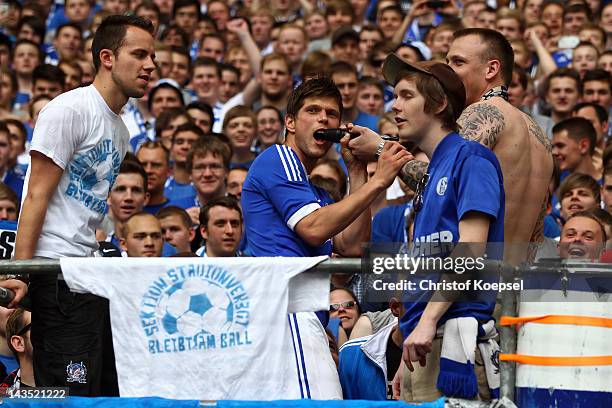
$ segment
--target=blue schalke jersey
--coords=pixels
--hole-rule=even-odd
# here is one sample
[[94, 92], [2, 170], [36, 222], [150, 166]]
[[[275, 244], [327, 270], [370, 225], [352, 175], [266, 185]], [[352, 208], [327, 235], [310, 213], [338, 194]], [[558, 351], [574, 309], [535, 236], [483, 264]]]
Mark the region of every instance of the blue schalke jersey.
[[[505, 197], [502, 172], [496, 157], [490, 150], [476, 142], [464, 140], [459, 134], [452, 132], [437, 145], [428, 168], [429, 180], [423, 192], [423, 209], [416, 214], [414, 229], [414, 251], [424, 256], [449, 256], [452, 246], [459, 241], [459, 222], [467, 212], [475, 211], [489, 215], [491, 221], [486, 242], [495, 243], [504, 243], [504, 223]], [[405, 303], [406, 311], [400, 322], [400, 327], [404, 336], [408, 336], [418, 322], [432, 292], [428, 291], [411, 291], [411, 302]], [[480, 320], [489, 320], [493, 311], [494, 302], [462, 302], [455, 302], [439, 321], [439, 325], [451, 318], [462, 316], [472, 316]], [[495, 255], [501, 257], [501, 250]]]
[[324, 190], [310, 184], [306, 170], [296, 154], [289, 146], [276, 145], [267, 149], [256, 158], [249, 171], [244, 183], [241, 197], [247, 241], [247, 249], [252, 256], [282, 256], [293, 257], [330, 255], [332, 250], [331, 239], [317, 247], [310, 246], [294, 232], [295, 224], [319, 208], [334, 202]]

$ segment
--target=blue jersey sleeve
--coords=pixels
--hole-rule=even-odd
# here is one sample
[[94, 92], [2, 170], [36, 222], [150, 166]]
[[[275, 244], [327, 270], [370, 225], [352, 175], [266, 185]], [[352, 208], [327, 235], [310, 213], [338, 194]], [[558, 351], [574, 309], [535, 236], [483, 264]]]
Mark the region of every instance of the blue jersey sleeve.
[[256, 167], [257, 173], [253, 174], [253, 181], [261, 185], [261, 189], [290, 229], [293, 230], [296, 224], [307, 216], [321, 207], [321, 203], [309, 182], [308, 177], [303, 166], [293, 151], [287, 146], [276, 145], [269, 148], [270, 152], [266, 152], [266, 165]]
[[456, 181], [458, 185], [457, 192], [457, 216], [460, 221], [468, 211], [475, 211], [484, 213], [496, 220], [499, 214], [503, 187], [496, 168], [489, 160], [481, 156], [476, 155], [472, 155], [464, 160]]

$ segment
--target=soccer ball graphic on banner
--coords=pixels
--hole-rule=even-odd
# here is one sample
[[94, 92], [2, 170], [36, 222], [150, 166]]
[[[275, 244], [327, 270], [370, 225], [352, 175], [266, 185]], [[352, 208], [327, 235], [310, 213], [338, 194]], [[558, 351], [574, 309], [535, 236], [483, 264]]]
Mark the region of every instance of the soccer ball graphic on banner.
[[233, 305], [225, 290], [200, 278], [188, 278], [188, 279], [175, 285], [168, 290], [160, 302], [158, 310], [162, 313], [162, 326], [169, 335], [193, 336], [201, 333], [206, 334], [217, 334], [229, 330], [233, 320]]

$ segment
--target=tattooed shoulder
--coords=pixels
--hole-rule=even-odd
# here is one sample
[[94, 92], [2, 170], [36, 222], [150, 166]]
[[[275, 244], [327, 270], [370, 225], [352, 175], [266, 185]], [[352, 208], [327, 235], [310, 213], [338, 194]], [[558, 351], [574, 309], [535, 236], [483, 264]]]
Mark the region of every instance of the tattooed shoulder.
[[552, 146], [549, 139], [544, 133], [542, 129], [531, 117], [527, 115], [528, 129], [529, 134], [535, 137], [539, 143], [543, 145], [546, 148], [547, 152], [552, 152]]
[[463, 137], [469, 140], [477, 141], [491, 149], [496, 145], [498, 139], [505, 127], [504, 115], [497, 107], [489, 103], [477, 103], [467, 107], [460, 116], [457, 122], [461, 128], [460, 132]]
[[424, 176], [427, 171], [429, 163], [416, 160], [412, 160], [405, 164], [404, 166], [400, 171], [399, 175], [402, 181], [406, 183], [412, 191], [416, 191], [418, 184]]

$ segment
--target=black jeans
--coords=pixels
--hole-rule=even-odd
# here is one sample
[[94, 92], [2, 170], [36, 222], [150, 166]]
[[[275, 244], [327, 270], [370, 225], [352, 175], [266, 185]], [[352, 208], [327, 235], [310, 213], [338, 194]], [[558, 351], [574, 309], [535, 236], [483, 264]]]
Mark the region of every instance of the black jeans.
[[65, 282], [55, 276], [43, 275], [31, 275], [29, 291], [32, 305], [32, 327], [31, 336], [33, 347], [33, 362], [36, 385], [40, 387], [68, 387], [70, 396], [119, 396], [111, 331], [108, 300], [91, 294], [79, 294], [70, 292]]

